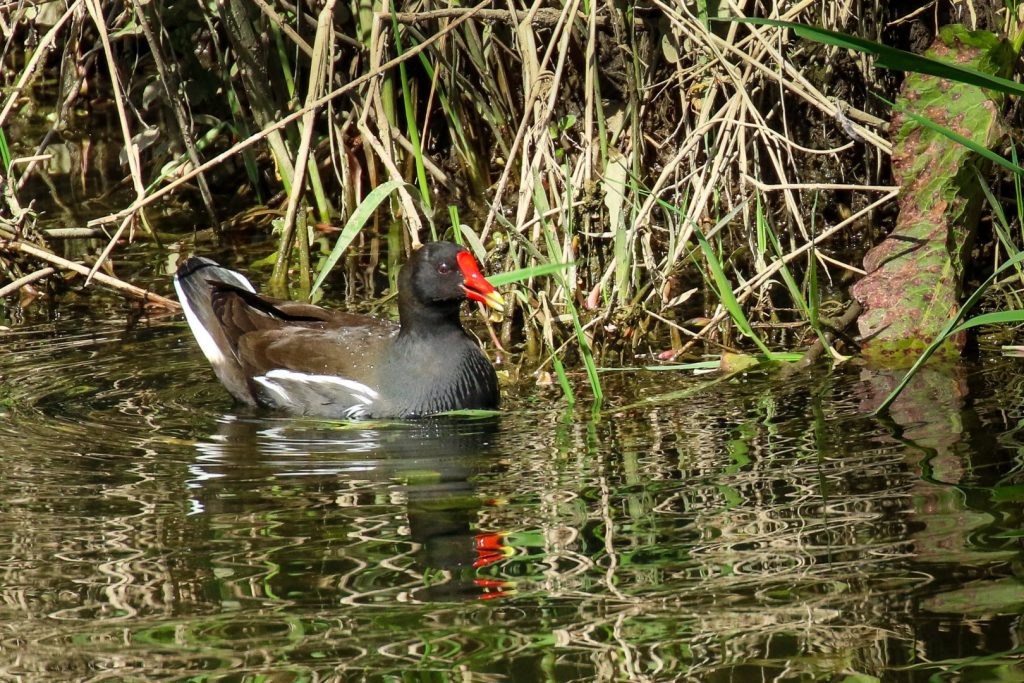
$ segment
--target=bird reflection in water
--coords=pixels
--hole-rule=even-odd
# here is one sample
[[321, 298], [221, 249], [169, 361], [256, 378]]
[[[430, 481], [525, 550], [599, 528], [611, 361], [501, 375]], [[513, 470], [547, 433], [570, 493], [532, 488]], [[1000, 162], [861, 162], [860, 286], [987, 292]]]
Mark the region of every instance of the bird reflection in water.
[[[513, 586], [499, 574], [500, 562], [511, 554], [503, 532], [479, 529], [482, 509], [499, 503], [474, 483], [501, 472], [505, 465], [493, 446], [500, 418], [439, 417], [416, 421], [377, 423], [338, 423], [301, 419], [226, 415], [208, 441], [199, 444], [189, 483], [192, 513], [218, 525], [226, 524], [238, 536], [240, 525], [272, 517], [275, 524], [262, 533], [281, 537], [275, 554], [298, 546], [305, 565], [344, 577], [333, 583], [343, 592], [355, 585], [387, 583], [379, 567], [386, 564], [395, 579], [392, 588], [419, 602], [494, 598], [506, 595]], [[392, 557], [380, 558], [381, 546], [397, 549]], [[418, 575], [418, 585], [409, 585], [408, 574]], [[359, 598], [337, 595], [343, 601]]]

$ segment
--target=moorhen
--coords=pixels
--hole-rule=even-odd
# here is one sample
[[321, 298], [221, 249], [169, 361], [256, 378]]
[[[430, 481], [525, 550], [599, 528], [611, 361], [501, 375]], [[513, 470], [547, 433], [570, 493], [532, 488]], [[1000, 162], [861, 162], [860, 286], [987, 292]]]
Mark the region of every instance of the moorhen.
[[461, 302], [468, 297], [500, 311], [504, 300], [482, 275], [471, 253], [451, 242], [428, 242], [417, 250], [398, 275], [398, 302], [400, 323], [261, 296], [244, 276], [199, 256], [188, 259], [179, 268], [173, 280], [181, 305], [197, 342], [227, 391], [241, 403], [299, 414], [348, 419], [417, 417], [458, 409], [496, 409], [500, 398], [495, 371], [475, 340], [463, 330], [459, 317]]

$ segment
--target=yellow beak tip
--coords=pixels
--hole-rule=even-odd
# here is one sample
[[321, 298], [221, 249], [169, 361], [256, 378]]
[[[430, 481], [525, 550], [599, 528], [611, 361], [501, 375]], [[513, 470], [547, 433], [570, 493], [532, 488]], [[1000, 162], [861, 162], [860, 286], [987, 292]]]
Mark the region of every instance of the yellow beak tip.
[[490, 307], [500, 312], [504, 310], [505, 304], [504, 298], [496, 291], [486, 294], [487, 303]]

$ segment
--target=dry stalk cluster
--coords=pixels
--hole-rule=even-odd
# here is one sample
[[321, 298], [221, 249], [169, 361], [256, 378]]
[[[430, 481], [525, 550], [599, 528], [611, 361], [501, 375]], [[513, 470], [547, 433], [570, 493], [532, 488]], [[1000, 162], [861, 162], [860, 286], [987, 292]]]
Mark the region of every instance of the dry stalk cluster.
[[[27, 182], [44, 173], [54, 143], [71, 144], [96, 102], [103, 101], [121, 142], [126, 201], [84, 225], [100, 242], [83, 267], [91, 280], [125, 239], [158, 237], [151, 218], [158, 202], [202, 207], [197, 226], [227, 231], [257, 202], [273, 207], [277, 252], [272, 288], [306, 290], [316, 269], [367, 192], [389, 179], [407, 183], [349, 238], [395, 265], [402, 247], [447, 234], [491, 255], [493, 269], [572, 261], [564, 276], [530, 280], [511, 299], [524, 314], [510, 316], [501, 332], [506, 343], [524, 335], [527, 348], [537, 354], [575, 344], [626, 357], [661, 349], [686, 350], [697, 340], [730, 349], [735, 337], [694, 233], [706, 238], [754, 324], [778, 330], [775, 341], [796, 346], [802, 320], [778, 275], [783, 266], [804, 277], [813, 259], [824, 291], [835, 291], [856, 268], [868, 219], [896, 194], [885, 182], [889, 142], [867, 91], [875, 76], [866, 60], [845, 51], [795, 42], [785, 30], [733, 22], [747, 15], [799, 21], [879, 39], [897, 10], [857, 0], [823, 3], [806, 0], [705, 3], [658, 0], [642, 5], [585, 2], [452, 5], [325, 3], [321, 5], [236, 0], [184, 9], [174, 3], [77, 1], [30, 6], [10, 2], [0, 8], [4, 45], [0, 124], [13, 159], [4, 169], [3, 248], [49, 268], [69, 268], [66, 242], [29, 227]], [[1, 270], [10, 287], [50, 272], [6, 258]], [[180, 240], [198, 227], [189, 223], [174, 236]], [[772, 250], [769, 231], [783, 248]]]

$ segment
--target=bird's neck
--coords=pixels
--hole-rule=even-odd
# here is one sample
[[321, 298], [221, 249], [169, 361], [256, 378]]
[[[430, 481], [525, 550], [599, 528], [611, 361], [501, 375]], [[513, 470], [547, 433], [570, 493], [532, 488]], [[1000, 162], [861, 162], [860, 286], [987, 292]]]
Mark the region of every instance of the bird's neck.
[[401, 328], [400, 335], [406, 337], [442, 337], [449, 334], [463, 332], [460, 317], [460, 302], [446, 302], [429, 306], [417, 306], [409, 302], [399, 301], [399, 316]]

